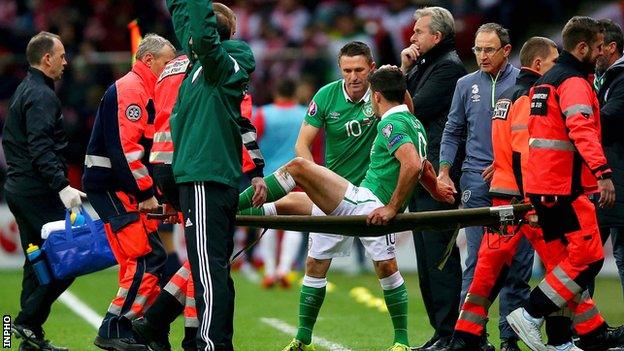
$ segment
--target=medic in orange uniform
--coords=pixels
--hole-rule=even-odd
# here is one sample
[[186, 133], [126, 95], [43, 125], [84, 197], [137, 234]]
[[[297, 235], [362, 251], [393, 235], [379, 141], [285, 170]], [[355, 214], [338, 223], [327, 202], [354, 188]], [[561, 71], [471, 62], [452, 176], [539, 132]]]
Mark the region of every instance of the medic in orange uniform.
[[137, 60], [131, 71], [108, 88], [100, 103], [86, 155], [83, 185], [91, 204], [104, 222], [108, 239], [120, 267], [119, 276], [119, 290], [109, 307], [94, 343], [98, 347], [109, 350], [148, 350], [145, 346], [138, 343], [134, 338], [131, 327], [131, 320], [142, 315], [159, 293], [158, 281], [166, 256], [157, 233], [157, 221], [147, 219], [144, 212], [156, 210], [158, 206], [147, 160], [152, 142], [155, 113], [153, 101], [156, 80], [168, 61], [175, 57], [174, 47], [165, 39], [153, 34], [145, 37], [139, 46], [136, 56]]
[[564, 50], [553, 68], [538, 80], [530, 92], [530, 116], [528, 122], [529, 148], [527, 166], [523, 173], [524, 189], [535, 209], [546, 246], [545, 261], [547, 268], [547, 275], [532, 292], [525, 306], [515, 310], [507, 318], [513, 329], [528, 346], [535, 350], [545, 349], [541, 339], [540, 327], [546, 317], [567, 305], [574, 313], [574, 327], [579, 335], [579, 347], [584, 350], [603, 350], [620, 345], [624, 342], [624, 328], [610, 329], [593, 304], [585, 289], [602, 267], [603, 251], [594, 208], [587, 195], [598, 189], [601, 193], [601, 205], [610, 206], [614, 200], [614, 188], [609, 178], [611, 173], [600, 143], [600, 112], [596, 95], [588, 79], [600, 54], [604, 39], [601, 26], [593, 18], [576, 16], [572, 18], [563, 29]]
[[[520, 55], [524, 65], [530, 67], [523, 67], [514, 87], [505, 92], [499, 100], [492, 121], [492, 135], [494, 151], [494, 171], [490, 191], [495, 206], [508, 205], [525, 199], [522, 189], [522, 171], [526, 169], [529, 150], [529, 138], [527, 126], [530, 110], [529, 90], [540, 77], [553, 66], [558, 55], [556, 44], [547, 38], [534, 37], [528, 40], [523, 47]], [[468, 334], [479, 336], [484, 330], [489, 307], [500, 291], [500, 285], [505, 279], [514, 254], [523, 237], [528, 239], [542, 259], [549, 273], [557, 264], [551, 253], [558, 250], [559, 244], [547, 244], [543, 239], [541, 228], [524, 224], [517, 228], [502, 228], [509, 233], [488, 232], [480, 248], [475, 275], [455, 328], [454, 339], [475, 339]], [[574, 329], [577, 335], [587, 335], [605, 323], [588, 294], [577, 296], [569, 306], [573, 312], [557, 313], [547, 317], [548, 344], [554, 346], [571, 345], [570, 316], [574, 315]], [[538, 56], [528, 57], [527, 53], [534, 52]], [[449, 350], [465, 350], [470, 349], [457, 347]], [[506, 344], [508, 350], [513, 350], [512, 345]], [[514, 234], [510, 236], [501, 236], [501, 234]], [[460, 341], [454, 341], [454, 345], [459, 345]]]

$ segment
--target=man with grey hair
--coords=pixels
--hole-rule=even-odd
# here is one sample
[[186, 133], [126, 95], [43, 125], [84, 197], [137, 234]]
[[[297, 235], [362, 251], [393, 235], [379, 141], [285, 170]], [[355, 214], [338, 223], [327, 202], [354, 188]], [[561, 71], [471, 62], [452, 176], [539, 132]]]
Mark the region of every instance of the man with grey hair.
[[83, 185], [91, 204], [105, 224], [107, 236], [120, 267], [119, 290], [109, 307], [94, 342], [96, 346], [108, 350], [131, 351], [146, 351], [147, 347], [137, 342], [132, 331], [131, 320], [141, 316], [159, 292], [158, 282], [166, 259], [166, 253], [157, 233], [157, 221], [147, 219], [144, 213], [157, 210], [159, 204], [156, 198], [148, 159], [152, 142], [155, 113], [153, 101], [155, 84], [166, 63], [175, 57], [175, 49], [166, 39], [154, 34], [147, 34], [139, 45], [131, 71], [108, 88], [99, 106], [87, 150], [83, 180]]
[[[8, 167], [5, 188], [6, 200], [19, 228], [21, 244], [25, 254], [30, 244], [42, 247], [41, 229], [42, 225], [65, 217], [65, 209], [81, 205], [83, 193], [71, 187], [67, 175], [67, 164], [64, 156], [68, 145], [63, 126], [61, 103], [54, 91], [54, 82], [60, 80], [67, 62], [64, 47], [59, 36], [48, 32], [41, 32], [29, 40], [26, 50], [26, 56], [30, 66], [27, 75], [17, 88], [12, 98], [5, 123], [2, 143]], [[30, 261], [25, 258], [19, 312], [11, 329], [17, 337], [23, 339], [19, 350], [37, 350], [60, 351], [68, 349], [55, 346], [45, 339], [42, 326], [49, 316], [52, 303], [69, 287], [73, 279], [53, 280], [46, 284], [41, 284]]]
[[[423, 124], [429, 140], [427, 147], [427, 157], [438, 172], [440, 142], [457, 80], [467, 73], [455, 49], [454, 30], [454, 19], [449, 11], [440, 7], [429, 7], [416, 10], [414, 16], [416, 20], [410, 40], [412, 44], [401, 52], [401, 69], [406, 74], [408, 90], [412, 96], [415, 114]], [[458, 314], [461, 288], [461, 268], [459, 250], [453, 242], [454, 238], [454, 230], [423, 230], [413, 232], [414, 243], [416, 252], [420, 287], [424, 303], [431, 325], [435, 331], [431, 339], [416, 350], [437, 350], [444, 347], [449, 343]], [[410, 212], [454, 209], [458, 206], [434, 201], [422, 187], [418, 187], [410, 204]], [[444, 260], [445, 252], [450, 244], [452, 248], [442, 269], [438, 269], [438, 265]], [[459, 179], [459, 167], [455, 167], [455, 179]], [[458, 165], [463, 159], [461, 153], [456, 159]]]
[[[508, 31], [497, 23], [487, 23], [479, 27], [476, 33], [473, 50], [479, 69], [459, 79], [456, 86], [450, 110], [441, 141], [439, 179], [455, 187], [456, 182], [451, 179], [450, 172], [452, 166], [457, 166], [456, 157], [458, 150], [465, 149], [466, 157], [461, 166], [460, 188], [462, 192], [461, 201], [464, 208], [491, 206], [492, 202], [488, 194], [493, 173], [492, 118], [496, 102], [504, 91], [514, 85], [520, 71], [507, 61], [512, 49]], [[529, 289], [527, 282], [530, 277], [533, 252], [526, 239], [519, 245], [500, 293], [500, 320], [501, 350], [519, 350], [516, 345], [517, 337], [506, 321], [505, 316], [528, 299]], [[466, 293], [473, 279], [479, 248], [484, 234], [483, 227], [469, 227], [465, 229], [467, 244], [466, 268], [463, 274], [461, 302], [473, 303], [475, 296]], [[466, 136], [465, 148], [462, 138]]]

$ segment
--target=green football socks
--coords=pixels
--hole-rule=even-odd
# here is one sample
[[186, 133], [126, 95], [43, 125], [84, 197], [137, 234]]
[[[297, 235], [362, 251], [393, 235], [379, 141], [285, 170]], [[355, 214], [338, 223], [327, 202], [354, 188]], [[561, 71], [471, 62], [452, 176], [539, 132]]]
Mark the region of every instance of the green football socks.
[[[326, 278], [313, 278], [306, 275], [304, 278], [304, 283], [301, 288], [300, 294], [299, 315], [299, 322], [297, 334], [295, 338], [305, 344], [310, 344], [312, 340], [312, 332], [321, 307], [323, 303], [326, 291], [326, 286], [327, 282]], [[314, 286], [305, 285], [307, 283]]]
[[[273, 202], [283, 197], [291, 191], [295, 186], [295, 182], [291, 175], [283, 168], [280, 168], [272, 174], [265, 177], [264, 179], [268, 189], [266, 202]], [[251, 185], [239, 195], [239, 214], [254, 215], [260, 215], [265, 214], [257, 211], [245, 212], [248, 209], [253, 207], [252, 202], [252, 198], [254, 194], [254, 189]], [[254, 210], [260, 210], [259, 208]]]
[[[408, 313], [408, 295], [405, 283], [399, 272], [397, 272], [389, 277], [381, 279], [385, 302], [392, 320], [394, 331], [394, 342], [405, 345], [409, 345], [407, 329]], [[398, 287], [390, 288], [390, 287], [399, 285]]]

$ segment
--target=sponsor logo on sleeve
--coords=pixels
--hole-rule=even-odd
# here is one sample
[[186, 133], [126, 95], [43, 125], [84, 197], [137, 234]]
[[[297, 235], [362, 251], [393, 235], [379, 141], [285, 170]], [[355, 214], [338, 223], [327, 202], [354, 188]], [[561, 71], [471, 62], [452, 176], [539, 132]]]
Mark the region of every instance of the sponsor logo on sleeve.
[[309, 105], [308, 110], [308, 115], [313, 116], [315, 116], [317, 112], [317, 106], [314, 100], [312, 100]]
[[389, 138], [393, 130], [393, 125], [390, 123], [384, 127], [383, 126], [382, 133], [382, 134], [385, 138]]
[[404, 138], [404, 135], [400, 134], [398, 135], [396, 135], [393, 139], [389, 141], [388, 146], [389, 150], [391, 148], [395, 145], [401, 140]]
[[509, 109], [511, 106], [511, 101], [507, 99], [502, 99], [498, 101], [497, 101], [492, 119], [497, 119], [506, 120], [508, 115]]
[[128, 120], [133, 121], [133, 122], [137, 121], [141, 118], [142, 112], [141, 108], [136, 104], [130, 104], [126, 109], [125, 114]]

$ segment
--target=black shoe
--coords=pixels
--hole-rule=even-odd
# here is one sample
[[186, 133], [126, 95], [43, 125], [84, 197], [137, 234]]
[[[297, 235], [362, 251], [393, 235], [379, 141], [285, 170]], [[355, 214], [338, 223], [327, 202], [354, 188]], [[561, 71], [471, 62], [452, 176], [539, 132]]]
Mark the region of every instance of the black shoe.
[[59, 347], [51, 344], [49, 340], [44, 339], [43, 335], [38, 335], [27, 327], [17, 324], [13, 324], [11, 328], [15, 337], [19, 339], [24, 339], [20, 345], [20, 350], [24, 350], [29, 351], [33, 350], [52, 351], [68, 351], [69, 349], [65, 347]]
[[440, 351], [444, 350], [450, 345], [451, 341], [451, 337], [442, 337], [435, 342], [435, 343], [428, 347], [423, 350], [424, 351]]
[[487, 336], [484, 336], [481, 340], [480, 347], [480, 351], [496, 351], [494, 346], [488, 341]]
[[185, 351], [197, 351], [196, 335], [197, 333], [198, 328], [194, 327], [185, 327], [184, 336], [184, 337], [181, 343], [182, 349]]
[[413, 351], [423, 351], [434, 344], [436, 342], [440, 339], [439, 338], [437, 335], [434, 335], [434, 336], [422, 345], [411, 349]]
[[446, 351], [473, 351], [479, 347], [474, 347], [477, 345], [471, 345], [469, 341], [464, 339], [460, 337], [454, 336], [450, 341], [446, 348], [441, 349], [441, 350]]
[[149, 346], [152, 351], [171, 351], [171, 346], [168, 339], [168, 333], [165, 331], [161, 331], [154, 327], [144, 318], [140, 318], [132, 321], [132, 326], [133, 332]]
[[97, 335], [94, 341], [94, 345], [102, 349], [112, 351], [149, 351], [147, 346], [139, 343], [132, 338], [104, 338]]
[[624, 348], [624, 326], [620, 326], [616, 328], [609, 327], [601, 333], [587, 337], [580, 336], [577, 344], [576, 345], [584, 351], [602, 351], [614, 348]]
[[520, 348], [518, 347], [517, 340], [515, 339], [501, 339], [500, 351], [520, 351]]

